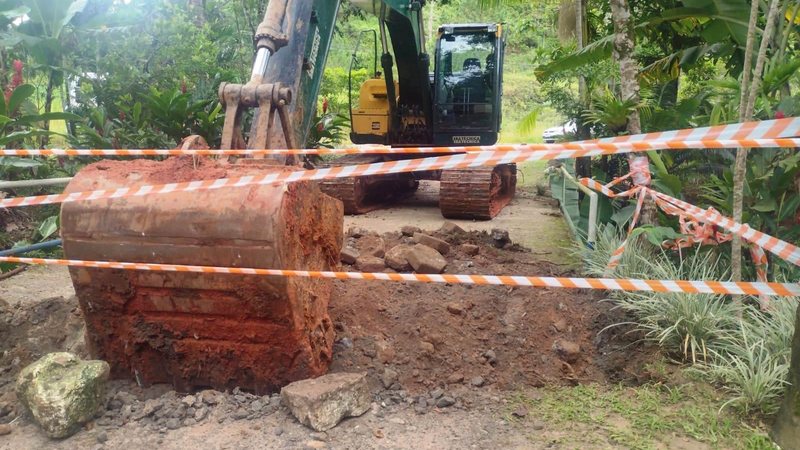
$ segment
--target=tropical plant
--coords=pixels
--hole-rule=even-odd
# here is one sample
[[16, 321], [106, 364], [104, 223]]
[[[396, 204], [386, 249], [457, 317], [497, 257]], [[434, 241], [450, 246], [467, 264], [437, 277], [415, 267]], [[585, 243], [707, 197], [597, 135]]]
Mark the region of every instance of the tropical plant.
[[22, 146], [33, 138], [40, 136], [47, 136], [54, 134], [44, 126], [51, 120], [77, 120], [81, 118], [73, 114], [56, 112], [38, 114], [35, 107], [29, 100], [35, 91], [34, 87], [28, 84], [21, 84], [10, 91], [8, 97], [0, 96], [0, 146], [6, 146], [12, 144]]

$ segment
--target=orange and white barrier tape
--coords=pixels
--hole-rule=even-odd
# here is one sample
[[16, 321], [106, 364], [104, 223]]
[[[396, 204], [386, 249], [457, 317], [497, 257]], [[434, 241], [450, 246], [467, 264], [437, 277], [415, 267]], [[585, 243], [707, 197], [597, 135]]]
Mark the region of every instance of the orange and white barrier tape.
[[[343, 166], [281, 173], [275, 172], [261, 176], [252, 176], [144, 186], [111, 190], [102, 190], [40, 196], [10, 198], [0, 200], [0, 207], [5, 208], [19, 206], [48, 204], [108, 198], [114, 198], [235, 187], [328, 179], [335, 178], [399, 173], [473, 167], [541, 160], [566, 159], [571, 158], [647, 151], [657, 148], [658, 142], [650, 143], [643, 142], [620, 146], [610, 145], [592, 149], [570, 149], [535, 152], [524, 151], [525, 145], [500, 146], [504, 150], [463, 153], [465, 148], [457, 147], [462, 153], [452, 155], [390, 161], [359, 165]], [[694, 148], [689, 141], [675, 143], [665, 142], [660, 144], [671, 145], [670, 149]], [[435, 153], [444, 147], [426, 147], [426, 152]], [[791, 146], [800, 145], [800, 140], [791, 140]], [[779, 144], [778, 139], [772, 143]]]
[[410, 154], [518, 151], [605, 150], [621, 149], [654, 150], [687, 148], [691, 149], [753, 147], [800, 147], [800, 139], [785, 139], [800, 136], [800, 117], [741, 123], [726, 125], [624, 136], [569, 143], [541, 144], [525, 144], [457, 147], [444, 146], [436, 147], [411, 147], [395, 148], [379, 145], [365, 145], [339, 149], [228, 149], [224, 150], [204, 149], [0, 149], [0, 156], [173, 156], [184, 155], [207, 156], [221, 156], [244, 155], [251, 156], [301, 154], [315, 154], [326, 155], [371, 153], [376, 154]]
[[720, 214], [714, 210], [705, 210], [693, 205], [662, 193], [648, 189], [653, 196], [683, 210], [685, 214], [699, 221], [713, 224], [739, 236], [746, 241], [764, 249], [793, 264], [800, 266], [800, 248], [785, 241], [753, 229], [749, 225], [738, 223]]
[[337, 149], [230, 149], [226, 150], [208, 149], [73, 149], [69, 148], [33, 149], [0, 149], [0, 156], [17, 156], [21, 157], [48, 156], [80, 157], [85, 156], [103, 157], [118, 156], [131, 157], [146, 156], [245, 156], [290, 155], [338, 155], [361, 154], [448, 154], [494, 152], [544, 152], [567, 151], [605, 151], [597, 154], [624, 153], [636, 151], [694, 149], [717, 149], [747, 147], [752, 148], [791, 148], [800, 147], [800, 138], [781, 138], [777, 139], [677, 140], [667, 140], [611, 142], [581, 142], [542, 144], [504, 144], [488, 146], [466, 146], [410, 147], [360, 146]]
[[773, 139], [800, 136], [800, 120], [795, 117], [762, 121], [754, 121], [742, 123], [659, 132], [604, 138], [585, 142], [616, 143], [646, 141], [717, 140], [742, 139]]
[[363, 280], [484, 285], [499, 285], [525, 287], [539, 287], [659, 292], [711, 293], [739, 295], [800, 296], [800, 284], [789, 283], [733, 282], [705, 281], [592, 278], [541, 277], [493, 275], [480, 275], [381, 273], [343, 272], [221, 267], [167, 264], [113, 262], [14, 257], [0, 257], [0, 262], [42, 265], [51, 265], [124, 270], [183, 272], [227, 274]]
[[[623, 193], [615, 193], [608, 187], [601, 184], [594, 180], [584, 178], [579, 181], [584, 185], [611, 197], [628, 196], [640, 190], [654, 197], [659, 205], [666, 212], [674, 215], [682, 213], [698, 221], [715, 225], [739, 236], [750, 243], [763, 248], [773, 253], [777, 256], [800, 267], [800, 248], [787, 242], [753, 229], [747, 225], [738, 223], [720, 214], [712, 208], [705, 210], [670, 196], [643, 186], [639, 186]], [[675, 207], [670, 210], [669, 206]]]

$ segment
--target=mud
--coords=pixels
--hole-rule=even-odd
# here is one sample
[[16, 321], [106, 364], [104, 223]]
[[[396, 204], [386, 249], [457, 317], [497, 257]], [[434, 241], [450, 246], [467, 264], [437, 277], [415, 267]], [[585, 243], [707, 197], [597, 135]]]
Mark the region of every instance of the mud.
[[[220, 389], [238, 387], [261, 393], [274, 391], [287, 382], [325, 374], [332, 358], [333, 328], [327, 310], [332, 285], [326, 280], [272, 278], [241, 275], [124, 271], [70, 268], [72, 279], [87, 325], [87, 343], [91, 356], [109, 361], [114, 377], [133, 379], [143, 385], [169, 383], [182, 392], [205, 387]], [[342, 211], [339, 203], [321, 193], [314, 183], [294, 183], [284, 186], [261, 186], [164, 194], [156, 198], [129, 198], [65, 204], [62, 210], [62, 235], [66, 257], [80, 259], [243, 267], [330, 270], [336, 267], [342, 237]], [[67, 187], [68, 192], [252, 175], [291, 168], [260, 164], [232, 165], [209, 159], [185, 157], [162, 161], [104, 161], [85, 168]]]

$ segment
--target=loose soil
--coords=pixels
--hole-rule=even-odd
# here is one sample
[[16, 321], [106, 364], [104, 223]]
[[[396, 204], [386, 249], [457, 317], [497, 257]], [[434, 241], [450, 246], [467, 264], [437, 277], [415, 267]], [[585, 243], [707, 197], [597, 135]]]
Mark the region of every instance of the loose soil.
[[[543, 448], [553, 443], [546, 433], [534, 439], [517, 416], [510, 415], [508, 396], [538, 388], [596, 382], [641, 381], [636, 372], [652, 353], [631, 348], [633, 337], [599, 332], [615, 319], [600, 295], [589, 291], [406, 283], [336, 282], [330, 312], [337, 334], [331, 371], [367, 371], [375, 395], [372, 411], [361, 417], [350, 419], [326, 433], [314, 433], [297, 423], [274, 395], [259, 396], [236, 390], [225, 393], [210, 391], [191, 396], [175, 393], [170, 386], [159, 385], [144, 389], [125, 379], [112, 382], [105, 411], [74, 436], [62, 441], [49, 441], [24, 413], [13, 395], [14, 379], [21, 368], [48, 352], [66, 349], [87, 358], [82, 339], [83, 323], [75, 296], [45, 296], [64, 293], [70, 282], [66, 271], [56, 268], [33, 268], [0, 284], [0, 342], [4, 343], [0, 364], [0, 423], [14, 423], [11, 435], [0, 437], [0, 449], [37, 448], [126, 448], [148, 446], [176, 449], [198, 444], [205, 448], [301, 448], [325, 445], [334, 448]], [[566, 276], [575, 274], [515, 244], [498, 249], [490, 235], [482, 232], [444, 234], [428, 231], [450, 242], [447, 273], [516, 274]], [[27, 298], [19, 286], [30, 286], [45, 277], [52, 291], [32, 291]], [[382, 235], [387, 249], [408, 239], [395, 232]], [[554, 350], [556, 341], [580, 349], [569, 357]], [[479, 255], [469, 257], [459, 249], [462, 243], [479, 245]], [[538, 429], [548, 426], [533, 414], [523, 422]], [[455, 400], [451, 406], [435, 406], [444, 395]]]

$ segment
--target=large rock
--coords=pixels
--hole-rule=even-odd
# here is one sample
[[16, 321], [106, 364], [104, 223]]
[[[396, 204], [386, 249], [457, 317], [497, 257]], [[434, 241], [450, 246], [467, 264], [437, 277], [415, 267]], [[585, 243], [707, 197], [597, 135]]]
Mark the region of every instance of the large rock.
[[294, 382], [282, 388], [281, 397], [283, 402], [300, 422], [318, 431], [323, 431], [333, 428], [343, 419], [347, 417], [360, 416], [370, 409], [371, 403], [371, 396], [365, 373], [333, 373], [316, 378]]
[[362, 272], [373, 273], [378, 272], [382, 272], [386, 267], [383, 259], [377, 257], [371, 256], [362, 256], [357, 259], [356, 264], [356, 268]]
[[448, 263], [439, 252], [428, 246], [420, 244], [415, 244], [406, 254], [407, 260], [412, 267], [417, 273], [436, 274], [442, 273]]
[[411, 226], [403, 226], [401, 229], [402, 236], [406, 236], [411, 237], [416, 233], [421, 232], [421, 230], [419, 227]]
[[444, 255], [448, 253], [450, 249], [450, 245], [446, 242], [440, 239], [436, 238], [432, 236], [421, 233], [415, 233], [413, 237], [414, 242], [422, 244], [432, 248], [439, 252], [440, 254]]
[[385, 255], [385, 262], [387, 266], [399, 272], [411, 271], [411, 266], [408, 261], [406, 254], [411, 248], [411, 246], [405, 244], [401, 244], [391, 248]]
[[458, 225], [450, 221], [445, 221], [441, 227], [439, 231], [445, 234], [456, 234], [463, 233], [466, 231]]
[[383, 258], [385, 254], [385, 242], [380, 236], [372, 235], [365, 235], [358, 240], [356, 245], [359, 252], [362, 256], [365, 255], [379, 258]]
[[16, 388], [17, 397], [50, 438], [65, 438], [76, 432], [82, 424], [90, 420], [103, 402], [110, 369], [105, 361], [83, 361], [71, 353], [51, 353], [43, 357], [20, 372]]
[[340, 260], [344, 263], [350, 265], [355, 264], [360, 255], [359, 251], [357, 249], [350, 247], [344, 247], [341, 251], [340, 256]]

